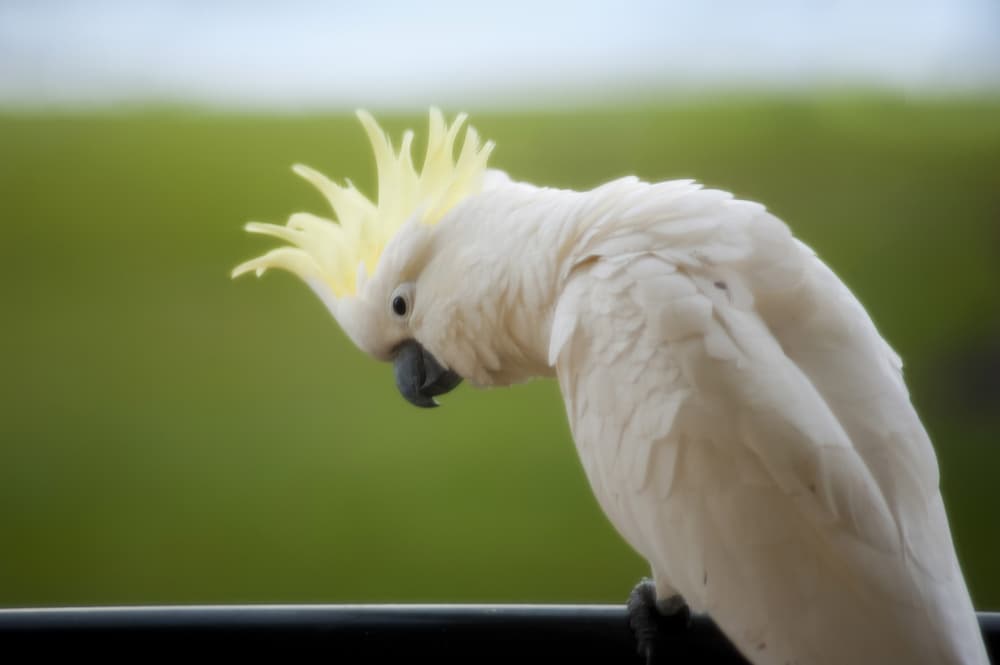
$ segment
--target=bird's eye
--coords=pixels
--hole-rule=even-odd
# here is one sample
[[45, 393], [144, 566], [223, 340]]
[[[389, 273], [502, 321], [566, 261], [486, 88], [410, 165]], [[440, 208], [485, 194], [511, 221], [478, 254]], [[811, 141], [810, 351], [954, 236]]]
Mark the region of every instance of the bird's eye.
[[395, 289], [390, 297], [389, 302], [390, 308], [393, 314], [400, 319], [404, 319], [411, 313], [413, 300], [413, 283], [406, 283], [400, 285]]

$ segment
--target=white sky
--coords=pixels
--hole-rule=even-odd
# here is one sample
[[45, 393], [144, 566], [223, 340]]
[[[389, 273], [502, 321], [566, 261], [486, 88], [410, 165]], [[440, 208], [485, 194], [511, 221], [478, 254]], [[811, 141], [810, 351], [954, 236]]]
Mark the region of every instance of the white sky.
[[865, 86], [934, 94], [979, 90], [1000, 91], [1000, 3], [995, 0], [708, 0], [685, 2], [622, 0], [617, 2], [497, 0], [482, 4], [471, 0], [361, 2], [280, 1], [0, 0], [0, 104], [89, 104], [155, 100], [287, 109], [321, 106], [424, 107], [430, 103], [466, 107], [497, 105], [512, 107], [575, 101], [603, 101], [619, 95], [669, 96], [673, 91], [796, 89], [818, 86]]

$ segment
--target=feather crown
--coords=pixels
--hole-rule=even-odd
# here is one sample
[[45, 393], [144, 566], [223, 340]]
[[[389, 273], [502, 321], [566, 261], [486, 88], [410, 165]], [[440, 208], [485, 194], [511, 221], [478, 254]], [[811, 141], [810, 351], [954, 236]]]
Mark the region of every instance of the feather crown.
[[292, 170], [315, 186], [325, 197], [333, 210], [336, 221], [307, 213], [293, 213], [284, 226], [255, 222], [245, 225], [248, 232], [273, 236], [294, 245], [274, 249], [234, 268], [232, 277], [253, 271], [259, 276], [272, 267], [291, 271], [318, 290], [332, 294], [337, 299], [356, 296], [363, 280], [373, 274], [385, 247], [398, 230], [417, 213], [424, 224], [434, 225], [463, 198], [480, 190], [489, 155], [495, 145], [491, 141], [481, 145], [476, 130], [469, 126], [457, 160], [454, 156], [457, 136], [467, 117], [460, 113], [449, 126], [438, 109], [431, 108], [426, 156], [420, 173], [415, 169], [411, 153], [413, 131], [405, 131], [398, 154], [394, 151], [391, 141], [370, 114], [364, 111], [356, 112], [372, 145], [377, 169], [378, 199], [374, 204], [348, 180], [343, 187], [311, 168], [297, 163]]

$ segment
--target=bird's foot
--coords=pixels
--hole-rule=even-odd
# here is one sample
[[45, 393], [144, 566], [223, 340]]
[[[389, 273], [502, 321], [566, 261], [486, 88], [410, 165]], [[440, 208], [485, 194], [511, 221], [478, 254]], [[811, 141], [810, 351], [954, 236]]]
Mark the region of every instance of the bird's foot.
[[652, 665], [658, 657], [658, 653], [664, 649], [664, 639], [671, 634], [686, 629], [690, 623], [690, 610], [680, 594], [657, 601], [655, 586], [652, 580], [645, 578], [634, 587], [629, 596], [627, 607], [630, 625], [636, 637], [638, 653], [644, 657], [647, 665]]

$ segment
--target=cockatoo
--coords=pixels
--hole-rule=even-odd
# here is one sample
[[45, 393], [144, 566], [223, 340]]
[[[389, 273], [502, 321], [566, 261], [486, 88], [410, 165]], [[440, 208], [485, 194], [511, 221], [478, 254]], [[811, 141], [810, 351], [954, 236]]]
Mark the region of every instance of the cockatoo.
[[280, 267], [305, 280], [356, 346], [376, 359], [393, 363], [398, 391], [416, 406], [428, 407], [464, 379], [479, 387], [507, 385], [538, 377], [557, 377], [581, 464], [601, 507], [623, 538], [649, 562], [657, 606], [708, 614], [749, 661], [760, 665], [987, 664], [985, 647], [950, 535], [934, 449], [908, 397], [899, 357], [881, 337], [863, 307], [834, 273], [763, 206], [686, 180], [651, 183], [627, 176], [583, 192], [520, 183], [486, 165], [493, 147], [468, 126], [457, 151], [465, 114], [448, 123], [432, 108], [424, 163], [418, 171], [411, 157], [412, 131], [404, 133], [398, 152], [370, 114], [357, 113], [374, 151], [378, 175], [378, 202], [303, 165], [293, 168], [327, 198], [336, 220], [297, 212], [282, 226], [251, 222], [246, 228], [290, 243], [236, 267], [232, 276]]

